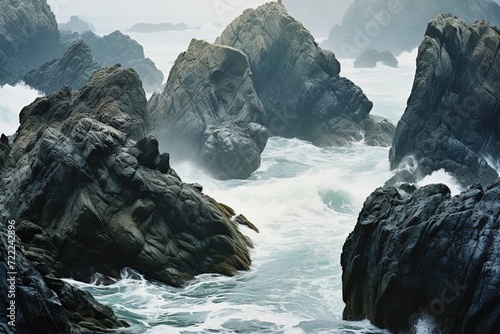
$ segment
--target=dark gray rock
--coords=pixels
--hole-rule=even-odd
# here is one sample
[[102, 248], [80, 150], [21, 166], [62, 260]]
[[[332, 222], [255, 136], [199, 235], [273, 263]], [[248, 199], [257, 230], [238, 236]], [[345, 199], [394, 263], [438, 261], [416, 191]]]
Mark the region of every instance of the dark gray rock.
[[71, 91], [66, 87], [51, 95], [39, 98], [20, 112], [20, 126], [3, 170], [1, 184], [9, 195], [0, 198], [0, 207], [12, 217], [21, 217], [24, 221], [18, 233], [24, 244], [26, 256], [44, 276], [67, 277], [89, 282], [96, 272], [119, 278], [122, 268], [129, 267], [152, 279], [178, 286], [200, 273], [216, 273], [232, 275], [241, 270], [249, 269], [251, 241], [241, 233], [231, 211], [225, 206], [206, 196], [182, 181], [168, 165], [168, 156], [159, 154], [157, 141], [146, 134], [145, 129], [150, 127], [146, 98], [138, 76], [132, 69], [125, 69], [118, 65], [95, 72], [87, 85], [78, 91]]
[[425, 186], [404, 197], [393, 187], [379, 188], [368, 197], [359, 216], [355, 229], [346, 240], [341, 257], [343, 290], [343, 297], [346, 304], [343, 316], [346, 320], [369, 320], [378, 327], [388, 329], [395, 333], [412, 333], [417, 319], [428, 319], [438, 327], [432, 332], [447, 333], [475, 333], [496, 334], [500, 326], [500, 305], [499, 301], [500, 279], [498, 272], [500, 265], [500, 180], [486, 188], [476, 184], [452, 199], [447, 186], [441, 184]]
[[[267, 127], [276, 135], [300, 138], [321, 146], [343, 145], [362, 140], [364, 136], [370, 135], [363, 126], [364, 122], [370, 118], [369, 113], [373, 104], [356, 85], [349, 80], [340, 76], [340, 65], [333, 53], [319, 47], [309, 32], [297, 21], [289, 15], [283, 5], [275, 2], [270, 2], [256, 9], [247, 10], [230, 24], [215, 43], [230, 46], [241, 50], [248, 56], [252, 71], [254, 84], [258, 95], [264, 106], [268, 119]], [[389, 129], [386, 122], [383, 128], [376, 128], [377, 133], [388, 130], [387, 137], [392, 137], [394, 128]], [[379, 143], [389, 147], [391, 142]], [[380, 122], [368, 122], [373, 126]]]
[[94, 71], [100, 69], [100, 66], [93, 57], [90, 49], [83, 40], [77, 40], [71, 44], [66, 52], [60, 59], [56, 59], [44, 64], [37, 69], [29, 72], [23, 78], [24, 82], [30, 86], [46, 94], [51, 94], [58, 90], [64, 85], [68, 86], [72, 89], [80, 89], [86, 84]]
[[477, 20], [489, 20], [492, 25], [500, 25], [500, 6], [492, 0], [423, 0], [419, 1], [405, 0], [356, 0], [351, 6], [343, 18], [342, 23], [333, 27], [330, 33], [329, 39], [324, 42], [322, 46], [331, 50], [340, 58], [357, 58], [364, 50], [371, 49], [388, 50], [397, 56], [404, 51], [410, 51], [418, 46], [422, 40], [422, 34], [428, 22], [439, 14], [450, 13], [463, 19], [470, 24]]
[[392, 53], [388, 51], [384, 51], [380, 52], [374, 49], [368, 49], [363, 52], [360, 56], [355, 59], [353, 66], [356, 68], [372, 68], [376, 67], [378, 63], [391, 67], [398, 68], [398, 62]]
[[60, 30], [67, 31], [71, 32], [82, 33], [86, 31], [90, 31], [95, 32], [95, 27], [90, 23], [81, 19], [80, 17], [76, 16], [71, 16], [69, 21], [66, 23], [62, 23], [58, 24], [59, 31]]
[[153, 133], [170, 153], [177, 159], [189, 159], [198, 163], [203, 168], [219, 179], [246, 178], [260, 166], [260, 155], [267, 142], [266, 118], [263, 107], [254, 90], [249, 63], [245, 55], [239, 51], [225, 46], [215, 45], [199, 40], [193, 40], [187, 50], [178, 57], [172, 69], [162, 95], [153, 95], [148, 104], [153, 121]]
[[496, 179], [500, 156], [500, 101], [497, 93], [500, 89], [500, 59], [498, 52], [500, 45], [500, 34], [497, 28], [489, 26], [487, 22], [480, 21], [471, 26], [450, 15], [442, 15], [430, 22], [418, 54], [416, 75], [411, 95], [405, 112], [397, 126], [390, 155], [391, 168], [403, 168], [406, 160], [411, 158], [417, 166], [414, 178], [418, 179], [442, 168], [454, 175], [461, 185], [467, 186], [478, 181], [484, 185]]
[[153, 32], [174, 31], [182, 31], [190, 29], [188, 25], [185, 23], [174, 24], [170, 23], [160, 23], [156, 24], [150, 23], [137, 23], [130, 28], [125, 31], [128, 32], [149, 33]]
[[139, 75], [142, 81], [144, 89], [149, 93], [160, 92], [163, 88], [163, 74], [149, 58], [145, 58], [143, 47], [133, 39], [119, 31], [116, 31], [102, 37], [90, 31], [86, 31], [81, 34], [65, 32], [61, 32], [61, 44], [66, 49], [72, 42], [82, 38], [92, 51], [92, 54], [96, 61], [103, 67], [111, 66], [116, 64], [120, 64], [125, 67], [129, 67], [134, 68]]
[[59, 33], [54, 15], [47, 4], [46, 0], [0, 0], [0, 86], [6, 84], [14, 84], [27, 72], [38, 67], [44, 63], [56, 57], [59, 51]]

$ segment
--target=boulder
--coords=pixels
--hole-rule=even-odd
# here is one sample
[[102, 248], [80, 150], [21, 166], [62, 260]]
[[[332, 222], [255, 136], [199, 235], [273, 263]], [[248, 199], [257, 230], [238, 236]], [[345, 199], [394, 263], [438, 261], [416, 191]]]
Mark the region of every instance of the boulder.
[[162, 91], [164, 77], [162, 72], [156, 67], [153, 61], [145, 57], [143, 47], [137, 42], [128, 36], [118, 31], [109, 34], [102, 37], [97, 35], [91, 31], [86, 31], [80, 34], [67, 32], [61, 32], [61, 43], [63, 48], [67, 49], [75, 40], [82, 39], [90, 47], [93, 56], [100, 66], [105, 67], [119, 64], [125, 67], [129, 67], [134, 68], [142, 80], [145, 91], [150, 93]]
[[[500, 45], [500, 32], [496, 27], [492, 27], [485, 21], [479, 21], [470, 27], [463, 21], [450, 14], [439, 16], [430, 22], [418, 53], [416, 74], [411, 94], [404, 114], [398, 124], [390, 153], [391, 168], [404, 169], [405, 160], [411, 159], [416, 165], [414, 176], [416, 180], [435, 171], [443, 169], [454, 175], [460, 184], [465, 187], [478, 181], [484, 185], [496, 180], [500, 157], [500, 101], [497, 94], [500, 89], [500, 58], [498, 52]], [[405, 180], [410, 183], [415, 180]]]
[[428, 22], [438, 14], [449, 13], [460, 17], [470, 24], [477, 20], [489, 20], [492, 25], [500, 25], [500, 6], [494, 0], [451, 0], [447, 1], [435, 0], [410, 1], [405, 0], [356, 0], [345, 14], [341, 24], [337, 24], [331, 29], [329, 38], [321, 46], [333, 51], [340, 58], [355, 58], [368, 49], [388, 50], [397, 56], [404, 51], [410, 51], [418, 46], [422, 40], [422, 34]]
[[341, 257], [344, 309], [343, 318], [352, 321], [367, 319], [375, 325], [395, 333], [414, 333], [416, 323], [424, 321], [434, 327], [429, 332], [444, 333], [475, 333], [496, 334], [500, 326], [500, 305], [499, 301], [500, 279], [498, 272], [500, 265], [500, 180], [485, 188], [477, 184], [452, 198], [448, 187], [442, 184], [429, 185], [416, 190], [405, 187], [411, 194], [406, 191], [400, 193], [396, 188], [388, 186], [375, 190], [365, 201], [354, 230], [345, 241]]
[[[216, 43], [233, 47], [240, 50], [249, 57], [255, 89], [265, 109], [268, 119], [267, 126], [273, 135], [298, 138], [309, 141], [318, 146], [344, 145], [363, 140], [375, 126], [368, 129], [363, 126], [364, 122], [370, 119], [369, 113], [372, 108], [372, 104], [359, 87], [349, 80], [340, 76], [340, 65], [332, 52], [320, 48], [312, 36], [301, 24], [288, 14], [284, 6], [276, 2], [271, 2], [254, 9], [247, 10], [230, 24], [216, 41]], [[385, 122], [383, 128], [376, 128], [376, 132], [389, 130], [387, 138], [392, 136], [395, 127], [388, 126], [389, 122]], [[389, 146], [390, 141], [378, 144]], [[374, 126], [380, 122], [369, 122]]]
[[353, 66], [356, 68], [374, 68], [380, 63], [387, 66], [397, 68], [398, 66], [398, 61], [390, 51], [384, 51], [380, 52], [374, 49], [368, 49], [362, 53], [354, 62]]
[[83, 40], [77, 40], [71, 44], [63, 56], [59, 59], [55, 59], [42, 65], [38, 68], [27, 73], [23, 78], [24, 82], [30, 86], [46, 94], [51, 94], [58, 90], [63, 86], [66, 85], [73, 89], [81, 89], [88, 81], [93, 72], [100, 68], [100, 66], [93, 57], [90, 49]]
[[84, 20], [77, 16], [71, 16], [69, 21], [66, 23], [62, 23], [58, 24], [58, 26], [59, 30], [72, 32], [81, 33], [82, 33], [86, 31], [90, 31], [95, 32], [95, 27], [90, 23]]
[[7, 84], [13, 85], [27, 72], [56, 57], [59, 51], [59, 33], [56, 20], [48, 5], [46, 0], [0, 0], [0, 7], [0, 86]]
[[163, 93], [153, 95], [148, 104], [153, 122], [153, 133], [176, 159], [189, 159], [196, 162], [218, 179], [247, 178], [260, 166], [260, 155], [267, 142], [266, 116], [262, 105], [254, 89], [248, 58], [241, 52], [233, 48], [212, 44], [199, 40], [192, 40], [187, 51], [178, 57], [171, 71]]
[[75, 92], [65, 87], [51, 95], [37, 99], [21, 111], [19, 128], [3, 169], [1, 183], [9, 196], [0, 197], [0, 206], [13, 217], [20, 218], [18, 234], [24, 245], [26, 257], [43, 276], [68, 277], [89, 282], [97, 272], [112, 277], [120, 277], [120, 271], [126, 267], [132, 268], [148, 278], [169, 284], [179, 286], [201, 273], [216, 273], [232, 275], [241, 270], [249, 269], [251, 240], [241, 233], [233, 211], [203, 194], [196, 188], [183, 182], [168, 165], [168, 156], [160, 155], [156, 138], [148, 137], [145, 129], [150, 127], [146, 98], [136, 71], [116, 66], [95, 71], [86, 86]]

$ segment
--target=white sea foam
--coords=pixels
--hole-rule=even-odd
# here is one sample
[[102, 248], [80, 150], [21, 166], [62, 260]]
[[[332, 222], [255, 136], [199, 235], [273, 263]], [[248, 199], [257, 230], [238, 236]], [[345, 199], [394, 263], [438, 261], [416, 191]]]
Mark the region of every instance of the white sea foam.
[[37, 97], [41, 96], [42, 94], [23, 83], [19, 83], [14, 86], [6, 85], [0, 87], [0, 133], [3, 133], [7, 135], [11, 135], [15, 133], [19, 125], [19, 113], [23, 107], [30, 104]]

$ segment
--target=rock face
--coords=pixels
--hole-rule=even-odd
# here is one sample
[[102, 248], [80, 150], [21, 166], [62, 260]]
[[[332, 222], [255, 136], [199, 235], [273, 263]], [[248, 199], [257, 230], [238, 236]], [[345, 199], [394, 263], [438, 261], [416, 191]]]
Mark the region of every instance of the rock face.
[[419, 318], [427, 319], [434, 323], [440, 333], [497, 333], [500, 326], [500, 305], [499, 301], [500, 279], [498, 272], [500, 266], [500, 180], [486, 188], [475, 185], [451, 199], [449, 188], [442, 184], [425, 186], [404, 197], [393, 187], [379, 188], [368, 197], [360, 214], [355, 228], [344, 245], [341, 260], [343, 271], [343, 294], [345, 303], [344, 318], [348, 320], [368, 319], [376, 326], [388, 329], [395, 333], [408, 332]]
[[82, 33], [86, 31], [90, 31], [95, 32], [95, 30], [94, 26], [90, 23], [83, 20], [77, 16], [71, 16], [69, 22], [60, 24], [58, 26], [59, 29], [65, 31], [80, 33]]
[[59, 49], [59, 33], [54, 15], [47, 4], [46, 0], [0, 0], [0, 7], [0, 85], [16, 83], [24, 74], [57, 56]]
[[10, 150], [2, 174], [3, 193], [10, 194], [0, 200], [0, 205], [9, 216], [19, 220], [17, 232], [26, 249], [25, 254], [41, 274], [89, 281], [96, 272], [116, 277], [122, 268], [129, 267], [152, 279], [178, 286], [200, 273], [210, 272], [231, 275], [238, 270], [248, 269], [250, 264], [249, 249], [252, 242], [239, 231], [233, 210], [200, 193], [200, 187], [184, 184], [168, 164], [168, 155], [159, 154], [158, 141], [145, 132], [150, 126], [147, 102], [138, 75], [131, 69], [125, 69], [117, 65], [95, 72], [87, 85], [78, 91], [71, 91], [66, 87], [47, 97], [39, 98], [21, 111], [19, 130]]
[[170, 152], [178, 158], [194, 160], [218, 179], [246, 178], [260, 166], [260, 155], [267, 142], [266, 118], [263, 107], [254, 90], [249, 63], [245, 55], [239, 51], [228, 47], [213, 45], [200, 40], [193, 40], [187, 50], [178, 57], [172, 69], [162, 95], [153, 95], [148, 105], [153, 121], [154, 133]]
[[421, 33], [429, 21], [439, 14], [450, 13], [464, 19], [467, 23], [472, 23], [476, 20], [489, 20], [491, 24], [499, 26], [500, 22], [500, 6], [492, 0], [424, 0], [420, 1], [402, 0], [356, 0], [351, 6], [345, 15], [341, 24], [333, 27], [328, 40], [324, 42], [322, 46], [331, 50], [340, 58], [356, 58], [364, 51], [368, 49], [376, 49], [387, 50], [398, 56], [402, 51], [410, 51], [419, 45], [422, 39]]
[[398, 68], [398, 62], [392, 53], [388, 51], [384, 51], [380, 52], [374, 49], [368, 49], [361, 54], [354, 62], [353, 66], [356, 68], [372, 68], [376, 67], [378, 63], [391, 67]]
[[498, 52], [500, 45], [500, 34], [497, 28], [489, 26], [487, 22], [481, 20], [470, 27], [460, 20], [450, 15], [443, 15], [430, 22], [418, 54], [416, 75], [411, 95], [405, 112], [397, 126], [390, 155], [391, 168], [396, 168], [410, 157], [418, 167], [416, 174], [412, 176], [413, 180], [402, 177], [406, 181], [413, 182], [420, 177], [441, 169], [451, 172], [464, 187], [479, 181], [484, 185], [496, 179], [500, 156], [500, 101], [497, 93], [500, 89], [500, 59]]
[[86, 84], [94, 71], [100, 69], [99, 65], [93, 57], [90, 49], [83, 40], [77, 40], [71, 44], [65, 54], [59, 59], [55, 59], [28, 73], [23, 78], [24, 82], [30, 86], [37, 89], [45, 94], [49, 94], [53, 93], [63, 86], [66, 85], [73, 89], [80, 89]]
[[[244, 52], [249, 58], [256, 91], [264, 106], [268, 119], [267, 127], [276, 135], [300, 138], [321, 146], [343, 145], [362, 140], [363, 136], [370, 137], [364, 122], [381, 126], [376, 131], [384, 131], [390, 128], [389, 137], [393, 134], [393, 127], [387, 120], [382, 123], [369, 121], [372, 104], [358, 87], [349, 80], [339, 76], [340, 65], [333, 53], [320, 48], [307, 30], [297, 21], [289, 15], [283, 5], [275, 2], [270, 2], [256, 9], [247, 10], [226, 28], [215, 43], [231, 46]], [[389, 142], [373, 143], [373, 144], [389, 146]]]
[[62, 32], [61, 37], [63, 47], [68, 48], [75, 40], [82, 39], [90, 47], [93, 56], [100, 66], [104, 67], [119, 64], [125, 67], [130, 67], [135, 69], [142, 80], [144, 89], [149, 93], [160, 92], [163, 88], [163, 74], [149, 58], [145, 58], [143, 47], [134, 40], [118, 31], [112, 33], [102, 37], [99, 36], [90, 31], [86, 31], [80, 35], [76, 33]]

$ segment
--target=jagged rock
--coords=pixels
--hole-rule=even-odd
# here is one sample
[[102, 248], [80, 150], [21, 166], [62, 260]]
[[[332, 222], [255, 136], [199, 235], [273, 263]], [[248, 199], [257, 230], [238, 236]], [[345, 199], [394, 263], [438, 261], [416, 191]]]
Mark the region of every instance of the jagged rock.
[[146, 98], [138, 76], [132, 69], [125, 69], [117, 65], [95, 72], [87, 85], [78, 91], [71, 91], [66, 87], [53, 94], [36, 100], [21, 111], [20, 126], [3, 170], [1, 184], [8, 195], [0, 198], [0, 207], [12, 217], [22, 217], [23, 223], [19, 233], [26, 249], [25, 255], [42, 274], [88, 281], [97, 273], [119, 278], [121, 268], [129, 267], [152, 279], [178, 286], [200, 273], [214, 273], [233, 274], [238, 270], [249, 270], [251, 241], [241, 233], [225, 206], [206, 196], [182, 181], [172, 169], [160, 171], [156, 168], [161, 164], [165, 167], [165, 156], [159, 156], [156, 140], [151, 137], [135, 142], [147, 136], [144, 130], [149, 127]]
[[450, 15], [442, 15], [430, 22], [423, 42], [419, 49], [415, 81], [405, 112], [397, 126], [390, 155], [391, 168], [398, 168], [410, 156], [417, 166], [414, 178], [418, 179], [435, 171], [443, 169], [453, 174], [463, 187], [479, 181], [484, 185], [496, 179], [500, 156], [500, 101], [497, 93], [500, 89], [500, 59], [498, 52], [500, 45], [500, 34], [497, 28], [489, 26], [485, 21], [476, 22], [473, 26], [469, 26], [459, 19]]
[[66, 85], [73, 89], [81, 89], [88, 81], [93, 72], [101, 68], [93, 57], [90, 49], [83, 40], [77, 40], [71, 44], [65, 54], [59, 59], [55, 59], [28, 73], [23, 78], [24, 82], [30, 86], [46, 94], [51, 94], [58, 90], [63, 86]]
[[465, 334], [470, 333], [496, 334], [500, 326], [500, 305], [499, 301], [500, 279], [498, 272], [500, 265], [500, 180], [484, 189], [479, 185], [472, 186], [461, 194], [451, 198], [448, 187], [441, 184], [425, 186], [404, 197], [393, 187], [379, 188], [368, 197], [359, 216], [355, 229], [346, 240], [341, 257], [343, 290], [343, 297], [346, 304], [343, 317], [347, 320], [369, 320], [378, 327], [388, 329], [395, 333], [412, 333], [417, 319], [424, 319], [438, 327], [432, 332]]
[[90, 23], [81, 19], [80, 17], [76, 16], [71, 16], [69, 21], [66, 23], [62, 23], [58, 24], [59, 31], [60, 30], [79, 33], [81, 33], [80, 34], [86, 31], [90, 31], [95, 32], [95, 27]]
[[369, 49], [365, 51], [359, 56], [355, 59], [353, 66], [356, 68], [371, 68], [376, 67], [378, 63], [391, 67], [398, 67], [398, 62], [392, 53], [388, 51], [384, 51], [380, 52], [374, 49]]
[[156, 24], [150, 23], [137, 23], [130, 28], [125, 31], [128, 32], [149, 33], [153, 32], [172, 31], [181, 31], [188, 30], [189, 26], [185, 23], [174, 24], [170, 23], [160, 23]]
[[67, 48], [72, 42], [79, 39], [83, 39], [90, 48], [95, 59], [102, 67], [111, 66], [116, 64], [120, 64], [125, 67], [130, 67], [135, 69], [142, 80], [144, 89], [149, 93], [160, 92], [163, 88], [163, 74], [149, 58], [145, 58], [143, 47], [134, 40], [118, 31], [109, 34], [102, 37], [90, 31], [86, 31], [81, 34], [65, 32], [61, 32], [61, 44]]
[[214, 176], [221, 179], [238, 178], [246, 178], [260, 166], [260, 155], [267, 142], [266, 117], [261, 103], [254, 90], [250, 68], [246, 56], [239, 51], [229, 47], [213, 45], [200, 40], [193, 40], [187, 50], [178, 57], [172, 69], [162, 95], [153, 95], [148, 104], [153, 120], [153, 133], [177, 159], [190, 159], [197, 162]]
[[333, 27], [328, 38], [321, 46], [331, 50], [340, 58], [356, 58], [365, 50], [370, 49], [389, 50], [396, 56], [405, 51], [410, 51], [418, 46], [422, 39], [422, 34], [428, 22], [439, 14], [450, 13], [464, 19], [467, 23], [472, 23], [476, 20], [488, 20], [494, 25], [500, 25], [500, 6], [493, 0], [423, 0], [419, 1], [399, 0], [356, 0], [351, 6], [345, 15], [341, 24]]
[[[364, 121], [370, 118], [369, 114], [373, 103], [363, 94], [362, 90], [349, 80], [339, 76], [340, 65], [333, 53], [319, 47], [309, 32], [297, 21], [289, 15], [283, 5], [275, 2], [270, 2], [256, 9], [247, 10], [230, 24], [215, 43], [231, 46], [243, 51], [249, 59], [256, 91], [264, 106], [268, 119], [267, 127], [276, 135], [287, 137], [295, 137], [309, 141], [320, 146], [343, 145], [362, 140], [364, 135], [369, 136], [363, 125]], [[392, 136], [394, 127], [388, 131], [388, 137]], [[387, 130], [384, 123], [384, 128], [377, 128], [377, 132]], [[384, 146], [389, 146], [391, 142], [384, 142]], [[369, 122], [373, 125], [380, 122]]]
[[12, 85], [18, 81], [27, 72], [56, 57], [59, 51], [59, 33], [54, 15], [47, 4], [46, 0], [0, 0], [0, 86], [8, 83]]

